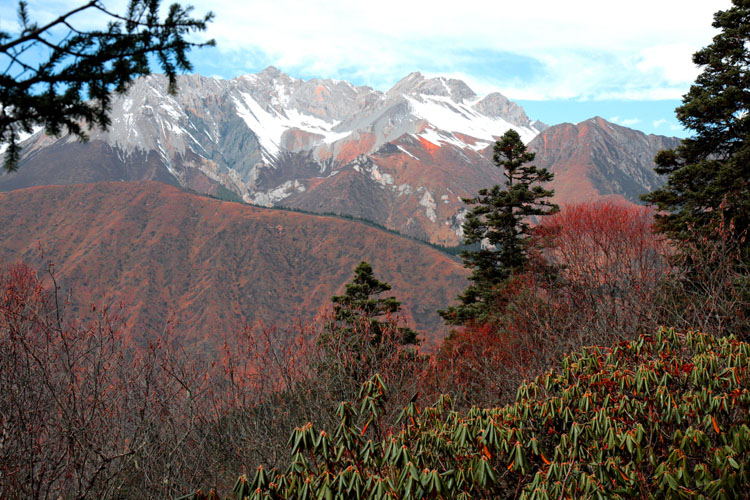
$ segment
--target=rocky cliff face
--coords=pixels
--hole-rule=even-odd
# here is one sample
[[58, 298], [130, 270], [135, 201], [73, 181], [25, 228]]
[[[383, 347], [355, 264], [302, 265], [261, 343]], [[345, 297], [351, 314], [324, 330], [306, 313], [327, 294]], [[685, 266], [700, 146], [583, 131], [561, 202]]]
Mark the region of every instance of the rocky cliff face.
[[[225, 81], [193, 75], [179, 78], [179, 95], [168, 95], [164, 77], [152, 76], [137, 81], [126, 95], [117, 98], [113, 105], [111, 130], [92, 133], [91, 142], [81, 145], [72, 137], [51, 138], [38, 133], [27, 141], [20, 171], [0, 176], [1, 191], [36, 185], [113, 180], [155, 179], [212, 194], [228, 190], [250, 203], [266, 206], [287, 206], [316, 211], [348, 214], [376, 221], [392, 229], [437, 243], [454, 244], [460, 240], [462, 218], [466, 208], [459, 199], [502, 180], [502, 174], [491, 163], [493, 141], [510, 128], [516, 129], [527, 144], [533, 140], [541, 164], [548, 165], [566, 156], [558, 148], [580, 152], [565, 157], [576, 165], [567, 169], [580, 174], [581, 196], [617, 194], [633, 200], [632, 192], [660, 181], [647, 171], [660, 139], [638, 146], [642, 159], [636, 153], [607, 158], [608, 151], [627, 151], [634, 136], [624, 132], [613, 135], [598, 148], [586, 149], [586, 138], [579, 134], [558, 132], [530, 120], [521, 107], [496, 92], [480, 98], [461, 80], [425, 77], [413, 72], [385, 93], [337, 80], [298, 80], [271, 67], [259, 73]], [[571, 175], [564, 183], [565, 200], [576, 199], [577, 180]], [[586, 161], [601, 166], [600, 174], [587, 173]], [[546, 135], [540, 147], [538, 135], [544, 129]]]

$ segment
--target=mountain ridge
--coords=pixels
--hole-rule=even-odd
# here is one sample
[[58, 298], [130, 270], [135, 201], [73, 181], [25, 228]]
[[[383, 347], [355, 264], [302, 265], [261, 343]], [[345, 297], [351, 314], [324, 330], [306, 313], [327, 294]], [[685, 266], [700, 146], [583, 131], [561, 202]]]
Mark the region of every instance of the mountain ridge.
[[[385, 92], [330, 79], [299, 80], [270, 66], [260, 73], [223, 81], [190, 74], [179, 78], [180, 94], [169, 96], [164, 77], [152, 76], [138, 80], [126, 95], [114, 99], [111, 130], [93, 133], [89, 144], [80, 144], [68, 135], [55, 140], [38, 133], [25, 142], [20, 171], [0, 176], [0, 191], [42, 184], [154, 179], [210, 194], [226, 188], [252, 204], [267, 206], [280, 205], [315, 212], [334, 212], [371, 220], [395, 231], [445, 246], [460, 243], [466, 207], [459, 199], [475, 195], [477, 190], [502, 182], [502, 173], [492, 163], [492, 143], [509, 128], [515, 128], [537, 155], [537, 161], [559, 171], [551, 186], [560, 193], [556, 201], [564, 203], [599, 197], [614, 197], [634, 203], [640, 193], [656, 188], [663, 180], [654, 175], [652, 158], [661, 146], [674, 147], [678, 140], [666, 138], [645, 143], [637, 130], [612, 135], [607, 139], [593, 129], [609, 129], [615, 124], [598, 123], [588, 129], [611, 153], [610, 162], [600, 154], [604, 150], [588, 148], [592, 138], [531, 121], [521, 107], [496, 92], [480, 97], [462, 81], [443, 77], [428, 78], [414, 71]], [[558, 151], [572, 148], [579, 152], [562, 155]], [[553, 165], [552, 160], [573, 163]]]
[[664, 179], [653, 170], [653, 159], [657, 151], [678, 147], [680, 139], [645, 133], [612, 123], [601, 117], [597, 116], [575, 124], [564, 123], [548, 128], [528, 144], [528, 148], [537, 154], [536, 164], [555, 173], [554, 185], [557, 202], [585, 201], [606, 198], [628, 203], [640, 203], [639, 195], [651, 191], [663, 185]]

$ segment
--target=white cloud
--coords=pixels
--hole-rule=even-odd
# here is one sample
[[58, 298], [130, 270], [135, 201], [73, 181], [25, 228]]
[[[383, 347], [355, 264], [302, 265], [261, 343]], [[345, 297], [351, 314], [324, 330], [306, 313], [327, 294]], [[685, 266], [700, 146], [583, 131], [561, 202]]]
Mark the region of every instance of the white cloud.
[[699, 69], [692, 61], [691, 55], [696, 49], [689, 44], [663, 44], [645, 48], [641, 52], [640, 57], [640, 61], [636, 64], [636, 68], [643, 73], [650, 73], [654, 72], [661, 75], [666, 82], [672, 84], [679, 84], [692, 81], [699, 75]]
[[618, 116], [613, 116], [608, 120], [617, 124], [628, 127], [635, 125], [642, 121], [638, 118], [630, 118], [622, 119]]
[[[85, 3], [84, 1], [76, 2], [68, 2], [57, 0], [27, 0], [29, 14], [32, 21], [42, 26], [52, 21], [61, 15]], [[67, 19], [78, 28], [86, 30], [97, 28], [101, 29], [110, 19], [103, 13], [93, 8], [89, 8]], [[12, 33], [16, 33], [20, 31], [17, 14], [18, 2], [14, 0], [5, 0], [0, 3], [0, 29]], [[106, 8], [118, 13], [125, 13], [127, 6], [127, 0], [104, 0], [103, 3]]]
[[628, 119], [625, 119], [620, 122], [621, 125], [626, 126], [632, 126], [637, 124], [641, 122], [641, 120], [637, 118], [632, 118]]
[[[0, 20], [0, 31], [14, 33], [18, 31], [18, 23], [9, 22], [11, 21], [3, 16]], [[5, 15], [4, 13], [3, 11], [3, 15]]]
[[654, 128], [659, 128], [660, 126], [665, 124], [668, 123], [666, 119], [662, 118], [662, 119], [655, 120], [652, 124]]
[[374, 9], [371, 3], [334, 0], [315, 2], [288, 0], [261, 3], [251, 2], [240, 8], [234, 0], [202, 0], [195, 5], [213, 9], [218, 18], [211, 30], [223, 51], [258, 46], [280, 67], [301, 69], [309, 73], [334, 76], [343, 68], [351, 68], [360, 78], [376, 87], [387, 87], [409, 71], [433, 67], [442, 72], [463, 71], [450, 58], [456, 54], [489, 51], [531, 58], [538, 62], [539, 70], [520, 79], [512, 67], [487, 67], [471, 72], [478, 86], [501, 88], [509, 97], [531, 99], [568, 98], [676, 99], [683, 95], [697, 73], [691, 61], [692, 53], [709, 42], [715, 31], [710, 26], [713, 12], [730, 5], [729, 0], [706, 2], [702, 0], [638, 0], [616, 3], [597, 0], [502, 2], [486, 0], [464, 3], [457, 9], [455, 3], [420, 0], [381, 0]]
[[[500, 88], [507, 96], [517, 99], [575, 98], [580, 99], [674, 99], [684, 94], [697, 73], [691, 62], [691, 53], [709, 43], [715, 32], [710, 26], [715, 10], [730, 7], [730, 0], [633, 0], [626, 2], [531, 0], [524, 2], [481, 0], [460, 3], [435, 0], [380, 0], [377, 4], [339, 0], [286, 0], [238, 2], [234, 0], [191, 0], [197, 15], [212, 10], [217, 15], [206, 35], [216, 39], [220, 51], [235, 62], [245, 56], [245, 63], [236, 68], [237, 73], [256, 71], [259, 64], [272, 63], [287, 71], [307, 75], [356, 77], [359, 81], [384, 90], [413, 69], [444, 74], [466, 74], [466, 80], [478, 91]], [[532, 61], [533, 72], [514, 63], [502, 64], [492, 60], [466, 65], [466, 57], [488, 54], [509, 54]], [[64, 12], [70, 5], [59, 0], [30, 0], [31, 11], [37, 6], [44, 12]], [[103, 1], [121, 11], [125, 0]], [[4, 20], [9, 9], [2, 7], [0, 13]]]

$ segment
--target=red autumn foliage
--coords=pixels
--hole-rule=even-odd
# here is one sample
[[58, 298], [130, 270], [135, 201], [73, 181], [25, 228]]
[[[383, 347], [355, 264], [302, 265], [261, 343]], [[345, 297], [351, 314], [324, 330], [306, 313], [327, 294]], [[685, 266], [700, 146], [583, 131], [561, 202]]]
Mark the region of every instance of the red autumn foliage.
[[442, 347], [433, 376], [441, 390], [454, 390], [466, 397], [466, 403], [494, 404], [512, 400], [519, 383], [547, 368], [563, 355], [584, 345], [607, 344], [654, 330], [659, 320], [652, 307], [668, 269], [666, 242], [651, 230], [653, 215], [649, 208], [604, 202], [564, 206], [559, 213], [545, 218], [535, 230], [535, 240], [527, 270], [508, 281], [498, 295], [497, 313], [491, 324], [469, 326], [455, 331]]
[[560, 212], [544, 219], [536, 229], [537, 238], [543, 242], [546, 249], [545, 255], [552, 264], [559, 266], [566, 282], [581, 288], [599, 289], [606, 293], [652, 293], [666, 269], [665, 256], [669, 250], [664, 238], [652, 230], [654, 212], [651, 208], [607, 202], [592, 202], [565, 206]]
[[[220, 353], [204, 352], [182, 345], [170, 322], [161, 333], [142, 332], [138, 337], [151, 339], [145, 344], [126, 334], [123, 322], [109, 309], [92, 305], [86, 323], [69, 316], [66, 302], [61, 300], [51, 268], [47, 279], [41, 279], [28, 265], [20, 264], [0, 268], [0, 498], [167, 498], [208, 485], [224, 487], [239, 473], [250, 472], [260, 463], [285, 467], [289, 461], [284, 444], [294, 427], [305, 421], [327, 426], [335, 416], [329, 411], [339, 400], [355, 397], [348, 375], [352, 364], [366, 376], [382, 369], [394, 390], [392, 413], [414, 394], [424, 363], [420, 355], [400, 353], [396, 341], [401, 323], [398, 318], [385, 318], [381, 345], [356, 353], [357, 345], [335, 335], [326, 335], [327, 343], [320, 342], [323, 332], [336, 326], [330, 313], [309, 324], [299, 323], [286, 330], [260, 327], [228, 332]], [[366, 323], [354, 327], [367, 335]]]
[[382, 341], [374, 344], [367, 320], [353, 325], [339, 325], [330, 312], [309, 323], [299, 323], [286, 330], [260, 326], [228, 332], [220, 352], [211, 354], [183, 346], [170, 323], [161, 333], [143, 332], [137, 337], [151, 339], [144, 346], [127, 335], [116, 312], [96, 305], [85, 322], [71, 316], [57, 289], [52, 269], [45, 280], [24, 264], [0, 268], [0, 498], [167, 498], [208, 485], [226, 487], [240, 473], [249, 473], [260, 463], [285, 469], [289, 462], [285, 442], [294, 428], [307, 421], [317, 428], [329, 427], [336, 417], [330, 411], [338, 401], [355, 398], [360, 380], [380, 372], [392, 393], [382, 413], [385, 422], [410, 401], [430, 399], [437, 393], [453, 392], [459, 404], [478, 403], [490, 406], [513, 399], [520, 382], [552, 366], [562, 355], [583, 345], [606, 344], [655, 329], [657, 322], [691, 313], [685, 321], [698, 321], [700, 312], [708, 310], [706, 325], [722, 327], [743, 298], [722, 264], [726, 249], [718, 248], [699, 283], [692, 282], [690, 293], [669, 262], [667, 245], [650, 231], [650, 214], [646, 209], [608, 204], [586, 204], [566, 208], [537, 228], [538, 250], [533, 251], [530, 268], [508, 281], [498, 295], [497, 315], [492, 323], [455, 330], [429, 364], [423, 355], [400, 345], [402, 318], [383, 317]]
[[179, 347], [168, 329], [145, 346], [139, 346], [123, 333], [123, 323], [115, 313], [106, 308], [91, 306], [90, 320], [84, 322], [66, 316], [66, 304], [61, 300], [51, 271], [52, 290], [25, 264], [16, 264], [0, 271], [0, 498], [110, 498], [116, 496], [168, 496], [184, 490], [183, 478], [193, 476], [205, 480], [213, 464], [189, 453], [191, 446], [199, 445], [199, 429], [212, 418], [210, 388], [214, 367]]

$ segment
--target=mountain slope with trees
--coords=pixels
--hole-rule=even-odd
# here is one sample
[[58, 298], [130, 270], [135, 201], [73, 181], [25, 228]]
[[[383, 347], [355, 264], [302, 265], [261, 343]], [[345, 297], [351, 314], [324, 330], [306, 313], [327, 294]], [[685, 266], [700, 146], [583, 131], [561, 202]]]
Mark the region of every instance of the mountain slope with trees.
[[40, 249], [55, 266], [62, 289], [72, 291], [76, 303], [84, 310], [92, 303], [124, 303], [127, 322], [142, 335], [162, 329], [172, 313], [184, 335], [196, 342], [217, 343], [222, 333], [260, 320], [281, 326], [298, 319], [310, 320], [342, 286], [358, 262], [368, 260], [403, 302], [404, 315], [414, 327], [427, 332], [434, 340], [441, 336], [440, 320], [435, 310], [446, 305], [465, 284], [466, 273], [455, 259], [430, 247], [357, 222], [255, 207], [192, 195], [165, 184], [150, 182], [142, 183], [110, 183], [34, 188], [0, 194], [0, 258], [10, 261], [40, 262]]

